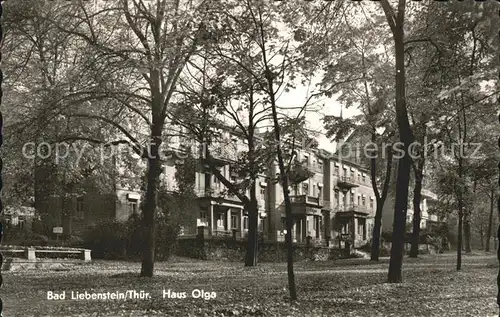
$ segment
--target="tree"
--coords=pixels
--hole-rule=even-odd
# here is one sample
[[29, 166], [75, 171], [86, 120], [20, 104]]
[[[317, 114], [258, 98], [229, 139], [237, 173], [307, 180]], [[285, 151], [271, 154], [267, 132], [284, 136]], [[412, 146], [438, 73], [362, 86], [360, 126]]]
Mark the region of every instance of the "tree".
[[[370, 166], [371, 183], [376, 199], [376, 208], [374, 228], [372, 233], [371, 256], [371, 261], [378, 261], [379, 256], [383, 206], [387, 197], [391, 178], [393, 149], [392, 145], [395, 132], [395, 126], [392, 121], [394, 113], [390, 110], [390, 64], [385, 46], [383, 52], [378, 51], [384, 41], [373, 41], [377, 36], [384, 31], [382, 21], [365, 21], [360, 25], [352, 25], [356, 22], [355, 13], [363, 14], [363, 8], [353, 7], [354, 12], [348, 13], [344, 9], [345, 30], [348, 36], [340, 42], [348, 49], [347, 54], [335, 58], [327, 68], [322, 83], [325, 87], [331, 87], [330, 93], [339, 95], [338, 101], [346, 104], [346, 107], [356, 106], [362, 114], [349, 118], [343, 118], [339, 116], [325, 116], [324, 123], [328, 138], [334, 136], [337, 142], [353, 131], [364, 150], [363, 155], [359, 163]], [[348, 141], [352, 141], [352, 134]]]
[[[268, 117], [266, 110], [260, 106], [254, 85], [248, 76], [235, 77], [236, 86], [222, 87], [222, 83], [215, 83], [208, 87], [210, 80], [205, 62], [200, 75], [204, 79], [191, 81], [202, 83], [202, 87], [190, 87], [184, 91], [185, 101], [179, 103], [177, 110], [172, 114], [172, 122], [186, 129], [188, 135], [194, 138], [203, 147], [202, 163], [207, 164], [209, 169], [226, 188], [228, 194], [236, 195], [243, 204], [249, 215], [249, 223], [248, 242], [245, 260], [245, 266], [253, 266], [257, 265], [258, 211], [258, 205], [256, 188], [259, 175], [264, 172], [271, 154], [268, 149], [262, 147], [262, 141], [258, 134], [259, 124]], [[228, 176], [224, 176], [218, 169], [218, 159], [223, 159], [229, 162], [232, 175], [238, 174], [238, 178], [232, 179]], [[246, 151], [242, 151], [240, 147], [232, 142], [233, 136], [246, 144]], [[225, 133], [234, 134], [225, 140], [221, 135]], [[233, 105], [239, 102], [239, 110]]]
[[[89, 8], [83, 3], [69, 3], [62, 6], [58, 18], [44, 17], [62, 33], [70, 35], [85, 44], [88, 54], [87, 68], [94, 74], [92, 82], [86, 88], [63, 95], [62, 99], [81, 106], [82, 100], [105, 100], [112, 101], [116, 104], [114, 108], [139, 122], [133, 126], [124, 125], [113, 117], [103, 116], [97, 109], [97, 114], [85, 109], [71, 112], [72, 116], [105, 123], [119, 133], [125, 136], [125, 140], [137, 154], [144, 158], [147, 164], [145, 194], [142, 207], [143, 217], [143, 229], [146, 241], [143, 252], [141, 275], [151, 277], [154, 271], [155, 223], [157, 204], [157, 196], [162, 163], [160, 150], [169, 106], [176, 97], [176, 85], [187, 62], [207, 39], [206, 2], [176, 1], [157, 0], [146, 7], [143, 2], [132, 0], [122, 0], [115, 3], [107, 3]], [[69, 28], [64, 21], [73, 21]]]
[[[80, 194], [92, 184], [99, 190], [109, 189], [114, 170], [109, 164], [103, 165], [95, 164], [99, 156], [99, 148], [85, 148], [85, 145], [73, 138], [74, 134], [89, 132], [92, 137], [97, 137], [101, 126], [70, 118], [57, 104], [60, 96], [82, 88], [88, 75], [80, 66], [84, 63], [85, 57], [78, 53], [79, 45], [70, 34], [62, 34], [48, 19], [58, 19], [60, 5], [54, 3], [46, 4], [21, 1], [6, 5], [8, 13], [5, 23], [7, 39], [2, 43], [5, 53], [4, 64], [8, 70], [3, 86], [9, 97], [3, 102], [9, 110], [5, 113], [9, 123], [4, 129], [12, 157], [7, 162], [7, 184], [13, 184], [14, 189], [8, 197], [10, 204], [24, 204], [33, 203], [36, 210], [42, 217], [51, 216], [44, 206], [46, 200], [52, 193], [60, 197], [64, 221], [71, 229], [71, 218], [66, 207], [69, 195]], [[66, 26], [67, 21], [60, 20]], [[63, 106], [72, 105], [68, 103]]]
[[[455, 194], [458, 212], [458, 225], [457, 270], [461, 269], [462, 246], [464, 241], [466, 252], [470, 252], [471, 224], [472, 207], [465, 197], [475, 190], [473, 171], [472, 156], [474, 151], [472, 140], [481, 138], [478, 127], [484, 124], [492, 116], [491, 97], [497, 94], [498, 90], [490, 85], [481, 86], [494, 78], [488, 70], [495, 64], [492, 52], [499, 44], [492, 40], [493, 36], [489, 25], [499, 18], [491, 13], [491, 7], [482, 4], [468, 3], [453, 9], [449, 8], [435, 7], [439, 10], [445, 10], [453, 23], [447, 23], [448, 30], [444, 32], [440, 27], [440, 40], [448, 44], [442, 49], [444, 59], [440, 60], [440, 92], [437, 96], [440, 108], [447, 112], [437, 120], [436, 125], [441, 127], [442, 134], [446, 137], [447, 145], [452, 149], [452, 154], [446, 158], [451, 159], [455, 166], [454, 178], [456, 182]], [[463, 15], [464, 9], [472, 13]], [[438, 15], [436, 10], [431, 11]]]
[[399, 0], [396, 13], [387, 0], [380, 1], [393, 36], [395, 51], [395, 87], [396, 93], [395, 100], [396, 118], [400, 140], [403, 146], [403, 156], [398, 162], [398, 169], [396, 185], [396, 193], [392, 241], [391, 254], [388, 276], [388, 282], [393, 283], [398, 283], [402, 282], [402, 265], [404, 246], [404, 239], [406, 223], [406, 217], [408, 201], [408, 189], [411, 164], [411, 159], [409, 155], [409, 147], [414, 139], [413, 133], [409, 123], [408, 114], [406, 103], [406, 94], [405, 89], [406, 83], [405, 70], [404, 33], [406, 2], [405, 0]]

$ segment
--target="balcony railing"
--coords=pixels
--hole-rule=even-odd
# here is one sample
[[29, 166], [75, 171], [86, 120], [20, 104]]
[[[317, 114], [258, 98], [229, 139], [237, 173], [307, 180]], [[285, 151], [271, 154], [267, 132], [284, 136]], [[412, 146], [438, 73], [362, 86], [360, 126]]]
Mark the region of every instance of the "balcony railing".
[[292, 195], [294, 196], [290, 196], [291, 203], [294, 204], [303, 204], [320, 206], [322, 203], [322, 199], [321, 199], [318, 197], [311, 196], [305, 195]]
[[422, 196], [427, 197], [425, 198], [429, 198], [433, 200], [438, 200], [438, 196], [434, 193], [431, 191], [427, 189], [422, 189], [421, 192]]
[[314, 172], [317, 173], [323, 174], [323, 165], [316, 164], [312, 164], [308, 166], [309, 169]]
[[210, 152], [213, 158], [222, 162], [235, 162], [238, 160], [238, 156], [237, 149], [229, 145], [225, 144], [216, 144], [218, 145], [213, 145], [209, 147]]
[[349, 204], [347, 205], [342, 205], [337, 207], [336, 210], [339, 212], [352, 212], [369, 214], [370, 213], [370, 209], [366, 206], [361, 205]]
[[338, 185], [339, 187], [348, 188], [358, 187], [358, 186], [354, 178], [352, 177], [347, 176], [343, 176], [338, 179]]
[[199, 197], [214, 197], [215, 195], [215, 190], [210, 188], [203, 188], [195, 190], [196, 195]]
[[223, 191], [218, 189], [208, 188], [202, 189], [204, 188], [195, 190], [195, 192], [198, 197], [203, 197], [217, 199], [223, 199], [235, 201], [240, 201], [238, 197], [236, 195], [228, 194], [223, 194]]
[[232, 230], [212, 230], [212, 237], [228, 238], [233, 236], [233, 234]]

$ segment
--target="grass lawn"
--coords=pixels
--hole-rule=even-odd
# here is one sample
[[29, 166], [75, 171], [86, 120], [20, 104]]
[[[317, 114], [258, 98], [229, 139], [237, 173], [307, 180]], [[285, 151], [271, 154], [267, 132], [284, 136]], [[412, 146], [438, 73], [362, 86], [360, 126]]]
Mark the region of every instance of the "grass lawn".
[[[422, 256], [418, 259], [404, 259], [404, 284], [385, 284], [389, 259], [384, 259], [379, 263], [372, 263], [363, 259], [340, 260], [331, 262], [304, 262], [295, 264], [299, 303], [288, 304], [286, 264], [261, 264], [255, 268], [244, 268], [240, 263], [208, 262], [177, 259], [170, 262], [156, 264], [156, 276], [151, 279], [138, 277], [140, 263], [109, 261], [96, 261], [63, 271], [44, 270], [11, 272], [2, 272], [4, 279], [0, 295], [4, 302], [4, 316], [334, 316], [496, 316], [496, 277], [498, 265], [494, 255], [477, 254], [464, 256], [463, 271], [455, 272], [455, 254]], [[144, 291], [150, 294], [151, 299], [103, 300], [71, 300], [71, 292], [124, 292], [128, 290]], [[216, 293], [216, 298], [207, 300], [190, 297], [193, 288]], [[187, 299], [163, 299], [163, 289], [169, 289], [173, 292], [186, 292]], [[47, 291], [66, 292], [66, 300], [47, 301]]]

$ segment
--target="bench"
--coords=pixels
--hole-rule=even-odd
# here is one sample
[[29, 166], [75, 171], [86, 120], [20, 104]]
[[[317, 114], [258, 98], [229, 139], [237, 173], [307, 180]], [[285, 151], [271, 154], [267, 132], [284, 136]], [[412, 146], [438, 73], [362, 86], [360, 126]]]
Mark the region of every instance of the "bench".
[[36, 261], [36, 253], [49, 253], [72, 254], [79, 254], [81, 259], [87, 262], [91, 261], [91, 250], [87, 249], [37, 249], [32, 247], [28, 247], [23, 249], [0, 249], [0, 253], [4, 254], [13, 253], [23, 253], [25, 258], [29, 261]]

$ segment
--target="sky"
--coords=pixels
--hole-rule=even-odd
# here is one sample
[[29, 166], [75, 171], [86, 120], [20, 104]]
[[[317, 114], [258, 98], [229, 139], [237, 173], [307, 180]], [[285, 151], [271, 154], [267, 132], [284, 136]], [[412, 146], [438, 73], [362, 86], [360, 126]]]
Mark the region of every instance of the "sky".
[[[342, 106], [342, 113], [343, 117], [350, 117], [354, 115], [359, 114], [359, 110], [353, 107], [347, 108], [337, 101], [335, 95], [331, 98], [321, 98], [312, 103], [312, 109], [318, 109], [318, 111], [310, 111], [306, 112], [306, 119], [308, 123], [308, 127], [312, 129], [321, 131], [317, 139], [320, 148], [324, 149], [330, 152], [335, 152], [335, 142], [329, 140], [325, 135], [322, 119], [325, 115], [340, 115], [341, 109]], [[278, 101], [279, 106], [284, 107], [291, 107], [301, 105], [305, 103], [309, 95], [307, 87], [303, 86], [297, 86], [297, 88], [281, 95]]]

